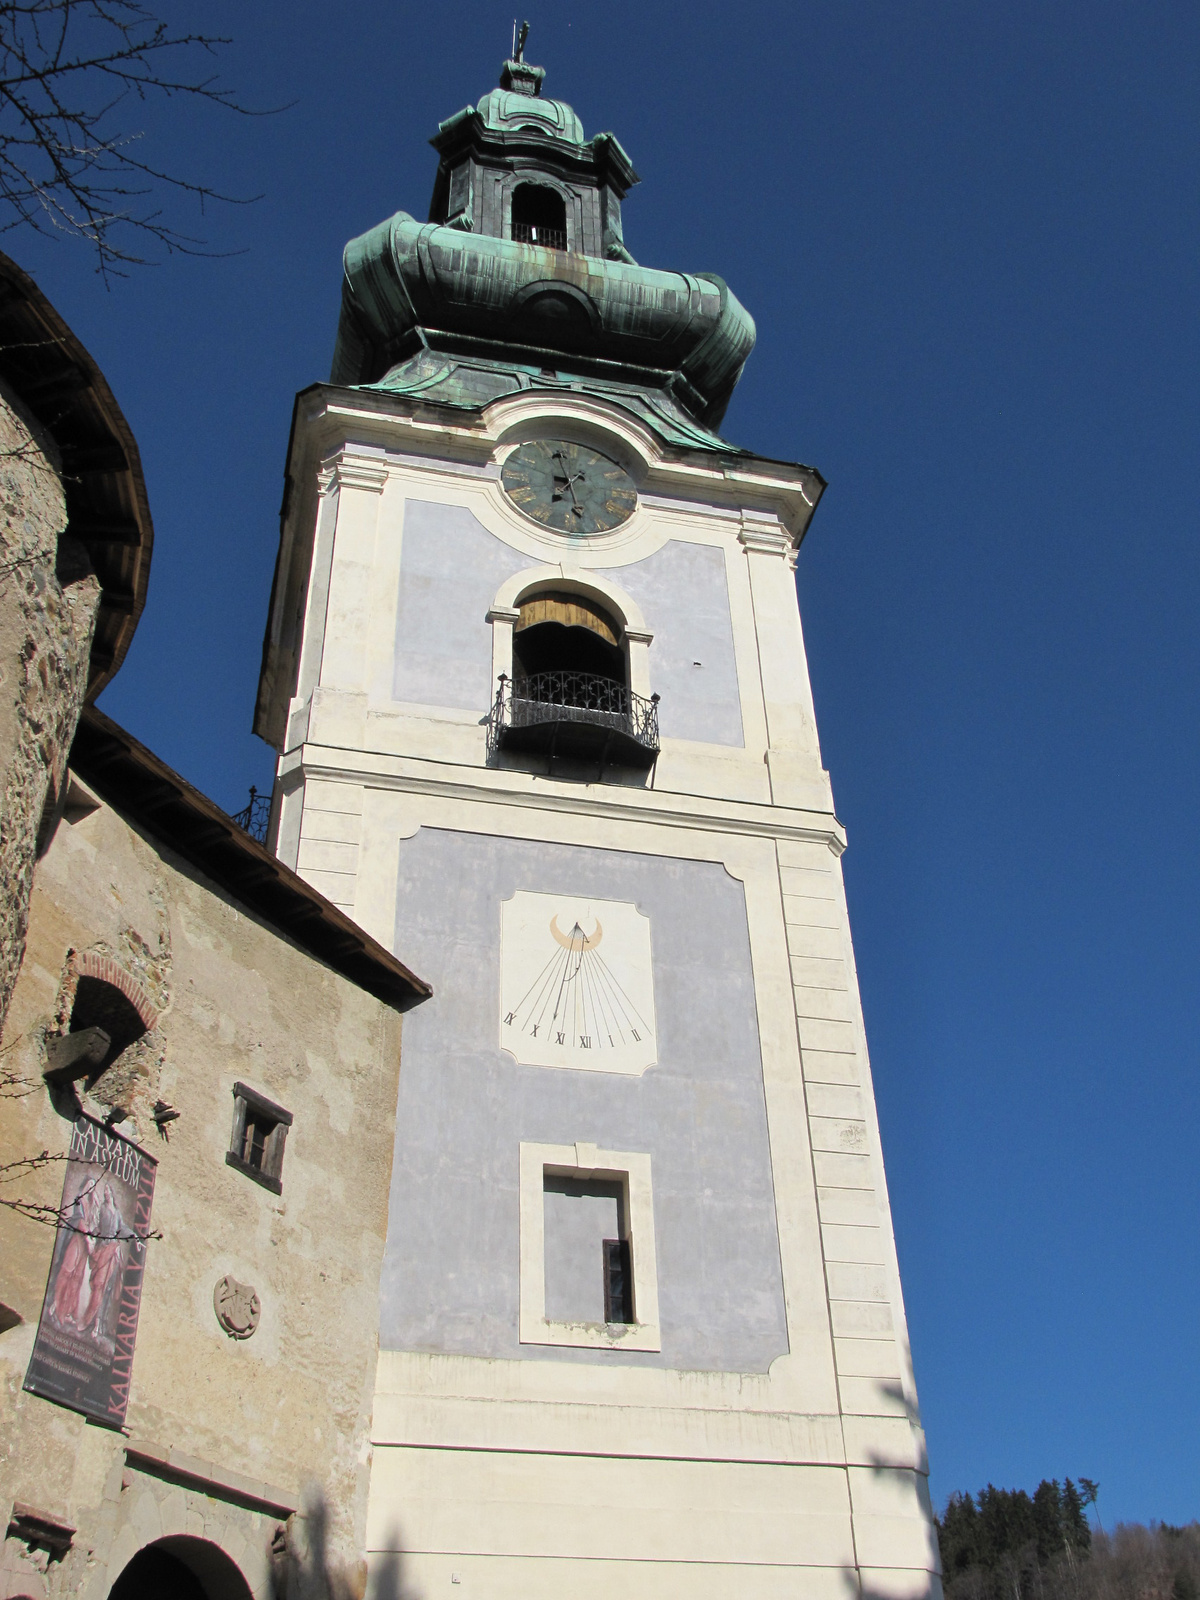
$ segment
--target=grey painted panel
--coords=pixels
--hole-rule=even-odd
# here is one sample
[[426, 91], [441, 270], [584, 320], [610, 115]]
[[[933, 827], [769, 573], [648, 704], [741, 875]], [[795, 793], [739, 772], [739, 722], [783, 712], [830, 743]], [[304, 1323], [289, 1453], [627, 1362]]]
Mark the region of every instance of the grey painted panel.
[[487, 712], [494, 690], [491, 680], [491, 628], [485, 618], [496, 592], [505, 579], [532, 563], [495, 537], [465, 508], [410, 499], [406, 502], [402, 538], [400, 588], [392, 691], [397, 700]]
[[674, 539], [647, 559], [609, 574], [639, 605], [654, 636], [650, 651], [651, 686], [661, 695], [660, 726], [663, 736], [741, 747], [744, 740], [724, 553], [719, 548]]
[[[485, 616], [503, 580], [535, 563], [490, 533], [467, 508], [411, 499], [405, 505], [392, 694], [397, 700], [485, 712], [491, 703], [491, 630]], [[651, 685], [662, 697], [659, 722], [664, 736], [741, 747], [743, 732], [724, 555], [718, 548], [674, 540], [640, 563], [604, 571], [638, 603], [655, 638], [651, 650]]]
[[603, 1241], [621, 1237], [620, 1184], [598, 1180], [583, 1181], [547, 1176], [544, 1180], [545, 1276], [545, 1315], [552, 1320], [604, 1322]]
[[[629, 1363], [704, 1370], [763, 1371], [788, 1348], [750, 950], [742, 886], [716, 864], [425, 829], [399, 844], [396, 946], [434, 985], [434, 997], [406, 1017], [387, 1248], [381, 1290], [382, 1347], [520, 1359]], [[519, 1146], [522, 1141], [569, 1144], [579, 1141], [652, 1156], [662, 1353], [580, 1350], [519, 1344]], [[518, 889], [628, 899], [650, 918], [660, 1062], [640, 1077], [519, 1066], [499, 1048], [499, 906]]]

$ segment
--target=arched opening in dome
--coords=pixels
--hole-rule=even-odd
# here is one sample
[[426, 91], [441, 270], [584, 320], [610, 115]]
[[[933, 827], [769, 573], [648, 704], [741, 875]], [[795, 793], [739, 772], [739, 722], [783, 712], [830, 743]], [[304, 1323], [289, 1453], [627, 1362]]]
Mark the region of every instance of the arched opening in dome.
[[523, 182], [514, 189], [512, 199], [511, 236], [513, 241], [564, 251], [567, 247], [566, 208], [564, 199], [556, 190], [544, 185]]

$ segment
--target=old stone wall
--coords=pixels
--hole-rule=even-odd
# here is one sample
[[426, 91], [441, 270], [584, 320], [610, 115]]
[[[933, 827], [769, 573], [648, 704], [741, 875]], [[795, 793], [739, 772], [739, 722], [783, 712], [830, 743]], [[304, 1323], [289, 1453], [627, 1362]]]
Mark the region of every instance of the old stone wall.
[[[135, 1137], [158, 1164], [147, 1262], [125, 1438], [23, 1390], [53, 1246], [54, 1229], [0, 1206], [0, 1299], [9, 1310], [0, 1330], [0, 1504], [30, 1504], [78, 1530], [72, 1549], [40, 1577], [48, 1596], [104, 1596], [128, 1557], [149, 1542], [191, 1537], [221, 1546], [257, 1594], [283, 1552], [289, 1594], [361, 1594], [378, 1311], [399, 1070], [400, 1017], [255, 918], [103, 803], [85, 816], [74, 803], [36, 870], [25, 962], [14, 991], [2, 1045], [10, 1081], [0, 1105], [0, 1163], [66, 1150], [71, 1127], [42, 1085], [46, 1042], [69, 1023], [72, 991], [84, 975], [117, 977], [152, 1025], [86, 1092], [85, 1108]], [[226, 1163], [238, 1081], [292, 1113], [277, 1195]], [[217, 1321], [213, 1291], [226, 1275], [256, 1291], [261, 1315], [251, 1338], [232, 1339]], [[56, 1162], [0, 1189], [0, 1195], [56, 1205], [64, 1168]], [[25, 1572], [39, 1555], [9, 1540], [8, 1566]], [[180, 1113], [159, 1132], [155, 1105]]]
[[11, 394], [0, 384], [0, 843], [0, 1024], [4, 1018], [22, 958], [38, 832], [48, 797], [57, 798], [86, 688], [90, 647], [101, 590], [80, 544], [62, 538], [67, 519], [56, 449]]

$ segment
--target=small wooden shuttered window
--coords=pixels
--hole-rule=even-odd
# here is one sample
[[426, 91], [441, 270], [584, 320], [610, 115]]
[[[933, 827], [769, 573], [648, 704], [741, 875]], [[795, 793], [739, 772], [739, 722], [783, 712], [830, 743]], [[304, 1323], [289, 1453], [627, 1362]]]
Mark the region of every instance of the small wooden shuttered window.
[[607, 1323], [630, 1324], [634, 1322], [630, 1242], [626, 1239], [603, 1241], [604, 1290], [605, 1298], [605, 1319]]
[[293, 1121], [292, 1113], [240, 1082], [234, 1085], [234, 1118], [230, 1145], [225, 1163], [275, 1193], [282, 1193], [281, 1172], [288, 1129]]

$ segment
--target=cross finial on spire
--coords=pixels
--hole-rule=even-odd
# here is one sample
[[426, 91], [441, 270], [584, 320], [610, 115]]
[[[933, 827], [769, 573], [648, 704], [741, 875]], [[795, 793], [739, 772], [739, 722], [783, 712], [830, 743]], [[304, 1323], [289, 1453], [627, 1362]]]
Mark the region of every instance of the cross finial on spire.
[[502, 69], [500, 84], [502, 88], [531, 96], [538, 96], [545, 74], [544, 69], [528, 64], [523, 57], [529, 31], [529, 21], [523, 21], [518, 31], [514, 18], [512, 54]]

